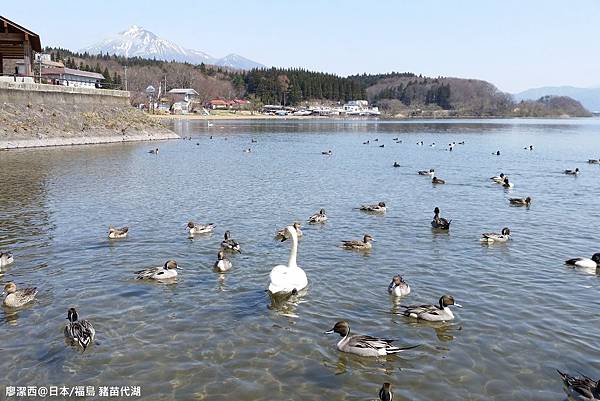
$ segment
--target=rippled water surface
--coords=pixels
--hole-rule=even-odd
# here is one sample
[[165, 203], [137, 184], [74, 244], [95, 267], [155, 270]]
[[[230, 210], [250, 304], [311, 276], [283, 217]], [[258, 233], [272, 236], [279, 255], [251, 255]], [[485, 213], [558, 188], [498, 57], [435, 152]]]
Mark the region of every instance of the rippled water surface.
[[[564, 399], [556, 368], [600, 376], [600, 276], [566, 268], [564, 259], [599, 252], [600, 166], [587, 164], [588, 158], [600, 158], [600, 120], [529, 120], [429, 122], [303, 121], [215, 121], [209, 129], [204, 122], [177, 122], [174, 129], [191, 140], [0, 152], [0, 248], [14, 252], [16, 262], [2, 271], [0, 280], [40, 288], [36, 303], [17, 312], [0, 308], [0, 385], [141, 385], [143, 399], [248, 400], [373, 400], [383, 381], [393, 382], [396, 400], [551, 400]], [[330, 217], [325, 226], [304, 226], [297, 261], [310, 278], [307, 294], [291, 303], [273, 309], [265, 292], [271, 267], [287, 261], [290, 244], [272, 241], [275, 230], [296, 220], [302, 221], [323, 206]], [[395, 273], [401, 273], [414, 289], [402, 304], [431, 303], [447, 292], [463, 305], [454, 321], [444, 324], [418, 324], [398, 315], [398, 302], [389, 298], [385, 289]], [[396, 338], [400, 345], [422, 345], [398, 356], [372, 360], [339, 353], [334, 346], [339, 338], [322, 334], [341, 318], [349, 321], [353, 332]], [[97, 343], [82, 355], [65, 344], [62, 331], [69, 306], [74, 306], [97, 327]], [[177, 282], [169, 285], [135, 281], [133, 271], [162, 264], [171, 257], [183, 267]], [[211, 271], [221, 239], [226, 229], [241, 243], [243, 254], [231, 256], [233, 269], [222, 276]], [[360, 239], [367, 232], [377, 239], [370, 254], [346, 251], [337, 246], [342, 239]], [[512, 243], [484, 247], [477, 241], [482, 232], [498, 231], [506, 225], [513, 231]], [[188, 239], [185, 224], [189, 220], [217, 223], [215, 234]], [[435, 205], [453, 222], [449, 233], [434, 233], [429, 225]], [[353, 209], [363, 203], [382, 201], [390, 206], [385, 216], [370, 216]], [[106, 237], [108, 224], [130, 226], [129, 238], [110, 242]], [[448, 183], [437, 187], [415, 171], [432, 168]], [[516, 185], [507, 191], [487, 179], [504, 171]], [[533, 197], [531, 208], [509, 207], [508, 197]], [[564, 176], [563, 169], [581, 169], [579, 177]], [[443, 144], [466, 141], [449, 153]], [[147, 153], [155, 145], [161, 149], [158, 157]], [[320, 155], [331, 148], [333, 157]], [[522, 149], [533, 143], [534, 151]]]

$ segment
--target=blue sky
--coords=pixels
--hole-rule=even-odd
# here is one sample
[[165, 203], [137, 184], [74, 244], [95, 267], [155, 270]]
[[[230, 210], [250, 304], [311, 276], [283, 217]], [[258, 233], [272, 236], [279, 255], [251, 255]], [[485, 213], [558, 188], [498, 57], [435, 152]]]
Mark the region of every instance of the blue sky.
[[171, 2], [148, 0], [82, 2], [62, 0], [42, 1], [29, 1], [26, 8], [21, 1], [3, 1], [1, 14], [41, 35], [43, 45], [54, 45], [76, 50], [136, 24], [185, 47], [204, 51], [216, 57], [237, 53], [266, 65], [298, 66], [345, 75], [366, 72], [409, 71], [434, 76], [440, 75], [486, 79], [505, 91], [514, 92], [533, 87], [554, 85], [600, 86], [600, 0], [557, 1], [553, 0], [478, 0], [315, 1], [249, 0]]

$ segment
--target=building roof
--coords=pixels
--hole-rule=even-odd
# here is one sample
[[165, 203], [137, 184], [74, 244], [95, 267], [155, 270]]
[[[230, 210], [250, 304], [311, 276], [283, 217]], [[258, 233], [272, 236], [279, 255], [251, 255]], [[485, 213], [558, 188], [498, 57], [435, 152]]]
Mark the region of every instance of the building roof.
[[24, 57], [24, 52], [22, 42], [26, 40], [30, 42], [32, 50], [38, 52], [42, 51], [41, 43], [39, 35], [0, 15], [0, 51], [5, 59], [14, 58], [20, 59]]
[[43, 69], [41, 74], [50, 76], [51, 75], [69, 75], [90, 78], [102, 80], [105, 79], [103, 75], [98, 73], [91, 72], [74, 69], [66, 68], [49, 68]]
[[209, 101], [210, 104], [217, 105], [226, 105], [230, 104], [225, 100], [221, 99], [213, 99]]
[[182, 94], [195, 95], [199, 95], [198, 92], [193, 89], [189, 88], [179, 88], [175, 89], [171, 89], [168, 93], [173, 94]]

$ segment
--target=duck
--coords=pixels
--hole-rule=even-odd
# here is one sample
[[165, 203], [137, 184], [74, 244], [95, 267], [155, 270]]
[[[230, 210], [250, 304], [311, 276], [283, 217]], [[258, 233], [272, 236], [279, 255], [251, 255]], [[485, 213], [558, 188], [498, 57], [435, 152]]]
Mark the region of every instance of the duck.
[[196, 234], [202, 234], [209, 233], [213, 232], [213, 231], [216, 226], [214, 223], [203, 224], [199, 224], [192, 222], [194, 221], [190, 221], [187, 223], [187, 227], [189, 232], [189, 236], [192, 237]]
[[287, 265], [278, 265], [273, 268], [270, 273], [270, 282], [268, 290], [272, 295], [283, 293], [296, 293], [307, 287], [308, 283], [306, 273], [297, 264], [298, 236], [296, 230], [293, 226], [287, 226], [285, 229], [286, 232], [281, 242], [285, 241], [289, 238], [293, 240]]
[[93, 341], [95, 336], [95, 330], [91, 322], [87, 320], [78, 320], [78, 314], [75, 308], [69, 308], [68, 311], [67, 318], [69, 321], [65, 327], [64, 332], [66, 338], [70, 341], [72, 345], [80, 346], [84, 352]]
[[600, 164], [600, 159], [589, 159], [588, 162], [590, 164]]
[[221, 247], [223, 250], [241, 253], [241, 248], [239, 243], [235, 240], [231, 238], [231, 235], [229, 230], [227, 230], [224, 234], [224, 238], [222, 242], [221, 243]]
[[451, 220], [450, 221], [444, 218], [439, 217], [440, 209], [437, 207], [435, 207], [434, 212], [434, 216], [432, 221], [431, 224], [433, 228], [438, 229], [448, 230], [450, 226]]
[[[209, 121], [207, 121], [207, 127], [212, 127], [215, 125]], [[212, 136], [209, 138], [212, 139]]]
[[600, 380], [595, 381], [592, 379], [584, 375], [580, 377], [571, 376], [570, 374], [561, 372], [560, 370], [556, 370], [560, 376], [563, 382], [565, 394], [566, 393], [570, 399], [585, 401], [595, 401], [600, 400]]
[[435, 147], [436, 146], [435, 142], [429, 145], [431, 147]]
[[505, 178], [507, 178], [504, 173], [500, 173], [500, 175], [498, 176], [494, 176], [489, 179], [491, 180], [498, 184], [502, 184], [503, 183]]
[[574, 170], [564, 170], [564, 174], [569, 175], [578, 175], [580, 174], [580, 170], [577, 168]]
[[153, 149], [148, 152], [148, 153], [153, 154], [159, 155], [158, 154], [159, 152], [159, 148], [155, 148], [157, 149]]
[[579, 257], [580, 258], [575, 258], [565, 261], [565, 264], [572, 266], [591, 269], [600, 268], [600, 253], [595, 253], [591, 258], [591, 259]]
[[308, 222], [312, 224], [321, 223], [325, 223], [327, 220], [327, 216], [325, 210], [323, 208], [318, 212], [309, 217]]
[[399, 141], [399, 137], [397, 137], [395, 138], [391, 139], [394, 141]]
[[393, 296], [400, 297], [408, 295], [411, 291], [409, 284], [405, 281], [401, 275], [395, 275], [390, 283], [388, 287], [388, 293]]
[[[286, 228], [283, 228], [276, 233], [275, 239], [280, 241], [285, 237], [286, 233]], [[296, 231], [296, 232], [298, 236], [299, 237], [303, 236], [300, 223], [296, 222], [295, 221], [292, 225]]]
[[126, 238], [128, 235], [128, 227], [116, 228], [112, 226], [109, 226], [108, 237], [110, 239], [115, 239]]
[[493, 153], [492, 154], [492, 155], [496, 155], [499, 156], [500, 155], [500, 151], [499, 150]]
[[378, 146], [381, 148], [384, 148], [385, 146], [385, 144], [383, 144]]
[[395, 168], [400, 167], [401, 167], [399, 163], [398, 162], [394, 162], [393, 167], [397, 167]]
[[362, 205], [358, 208], [362, 211], [366, 212], [377, 213], [386, 213], [387, 209], [385, 202], [382, 201], [377, 204], [373, 204], [367, 205], [368, 204]]
[[432, 184], [443, 184], [447, 183], [444, 181], [446, 180], [440, 179], [434, 176], [432, 179]]
[[376, 337], [365, 335], [350, 335], [350, 327], [348, 321], [338, 321], [331, 330], [326, 331], [325, 334], [329, 334], [338, 333], [342, 338], [337, 344], [337, 349], [342, 352], [368, 357], [376, 357], [399, 353], [416, 347], [417, 346], [403, 347], [399, 347], [392, 345], [395, 340]]
[[518, 206], [530, 206], [531, 202], [532, 202], [532, 198], [528, 196], [529, 197], [523, 198], [510, 198], [509, 201], [511, 205]]
[[12, 253], [10, 252], [6, 252], [0, 251], [0, 267], [6, 266], [14, 262], [14, 258]]
[[169, 260], [162, 266], [156, 267], [140, 270], [135, 272], [136, 276], [136, 279], [145, 280], [145, 279], [154, 280], [162, 280], [171, 279], [177, 277], [177, 270], [181, 269], [175, 260]]
[[400, 305], [405, 310], [401, 313], [405, 316], [421, 320], [430, 321], [449, 321], [454, 319], [454, 315], [448, 306], [455, 306], [461, 308], [463, 307], [455, 302], [453, 297], [449, 295], [443, 295], [439, 300], [439, 305], [412, 305], [408, 306]]
[[370, 140], [366, 140], [368, 141], [363, 142], [363, 145], [367, 145], [370, 144]]
[[427, 176], [434, 176], [435, 172], [434, 168], [429, 170], [424, 170], [418, 171], [419, 176], [420, 175]]
[[244, 149], [243, 152], [246, 153], [251, 153], [251, 148], [246, 148], [248, 149]]
[[392, 401], [393, 399], [393, 393], [391, 390], [391, 383], [387, 382], [384, 382], [382, 386], [378, 393], [380, 401]]
[[505, 177], [505, 178], [502, 185], [505, 188], [513, 188], [514, 186], [514, 184], [508, 180], [508, 177]]
[[253, 138], [251, 139], [251, 143], [257, 143], [257, 140]]
[[232, 262], [228, 260], [225, 256], [223, 251], [219, 250], [218, 254], [218, 258], [214, 265], [214, 270], [221, 272], [225, 272], [231, 269], [232, 267]]
[[328, 155], [328, 156], [332, 155], [332, 151], [330, 150], [326, 151], [321, 152], [322, 155]]
[[36, 287], [27, 288], [21, 289], [17, 289], [15, 282], [8, 282], [4, 287], [4, 291], [2, 295], [6, 294], [2, 304], [11, 308], [18, 308], [23, 306], [33, 301], [38, 291]]
[[358, 240], [346, 240], [342, 241], [342, 247], [346, 249], [365, 250], [370, 250], [372, 247], [372, 243], [370, 242], [374, 241], [373, 237], [369, 234], [365, 234], [362, 241]]
[[504, 227], [506, 228], [503, 228], [500, 234], [496, 233], [483, 233], [481, 239], [480, 237], [480, 242], [491, 243], [503, 243], [507, 242], [510, 238], [510, 230], [508, 227]]

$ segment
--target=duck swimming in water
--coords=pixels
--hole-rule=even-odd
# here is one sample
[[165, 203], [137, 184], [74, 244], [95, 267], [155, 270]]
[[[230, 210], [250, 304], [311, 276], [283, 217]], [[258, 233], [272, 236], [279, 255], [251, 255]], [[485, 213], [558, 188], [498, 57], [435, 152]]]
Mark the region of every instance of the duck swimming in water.
[[327, 222], [327, 216], [325, 212], [325, 209], [320, 209], [320, 211], [316, 213], [309, 217], [308, 222], [312, 224], [323, 223]]
[[511, 205], [518, 206], [530, 206], [532, 199], [531, 197], [526, 197], [528, 198], [510, 198], [509, 201]]
[[368, 357], [373, 357], [384, 356], [401, 352], [413, 348], [417, 346], [405, 347], [398, 347], [391, 344], [395, 341], [366, 335], [350, 335], [350, 329], [348, 321], [338, 321], [331, 330], [324, 332], [327, 334], [338, 333], [342, 338], [337, 344], [337, 349], [342, 352]]
[[225, 257], [224, 253], [221, 249], [218, 253], [218, 258], [214, 265], [214, 269], [217, 271], [221, 272], [225, 272], [231, 269], [232, 267], [232, 263]]
[[151, 150], [147, 153], [154, 154], [158, 155], [159, 151], [159, 148], [156, 148]]
[[95, 330], [92, 324], [87, 320], [78, 320], [78, 315], [75, 308], [69, 308], [67, 318], [70, 322], [65, 326], [64, 333], [66, 338], [70, 341], [72, 345], [76, 345], [80, 347], [85, 351], [89, 345], [93, 342], [95, 335]]
[[[285, 238], [286, 234], [286, 228], [283, 228], [277, 232], [275, 236], [275, 240], [281, 241]], [[296, 231], [297, 236], [299, 237], [303, 236], [300, 223], [296, 222], [294, 222], [292, 226], [293, 226]]]
[[115, 239], [126, 238], [128, 234], [128, 227], [116, 228], [112, 226], [109, 226], [108, 238], [111, 239]]
[[408, 295], [411, 291], [409, 284], [404, 280], [402, 276], [398, 275], [395, 275], [390, 283], [388, 287], [388, 293], [393, 296], [400, 297]]
[[503, 187], [508, 189], [509, 188], [513, 188], [514, 186], [514, 184], [513, 183], [509, 181], [508, 177], [505, 177], [505, 178], [502, 185]]
[[600, 164], [600, 159], [589, 159], [588, 162], [590, 164]]
[[572, 266], [590, 269], [595, 269], [600, 268], [600, 253], [595, 253], [591, 259], [585, 258], [580, 257], [567, 260], [565, 264]]
[[373, 247], [372, 246], [371, 242], [374, 241], [374, 240], [371, 235], [367, 234], [365, 234], [362, 241], [356, 240], [346, 240], [342, 241], [342, 247], [346, 249], [361, 250], [369, 250]]
[[231, 238], [231, 235], [229, 230], [227, 230], [224, 234], [224, 238], [222, 242], [221, 243], [221, 248], [224, 250], [228, 251], [241, 253], [241, 248], [239, 243], [235, 240]]
[[332, 155], [332, 151], [330, 150], [326, 151], [321, 152], [322, 155], [328, 155], [328, 156]]
[[446, 180], [440, 179], [434, 176], [432, 179], [432, 184], [443, 184], [447, 183], [444, 181]]
[[18, 308], [23, 306], [33, 301], [38, 291], [36, 287], [27, 288], [21, 289], [17, 289], [15, 282], [8, 282], [4, 287], [4, 291], [2, 295], [6, 294], [2, 304], [11, 308]]
[[596, 381], [586, 376], [578, 377], [572, 376], [557, 370], [558, 374], [560, 375], [563, 382], [563, 388], [570, 400], [585, 401], [595, 401], [600, 400], [600, 380]]
[[400, 167], [400, 164], [398, 162], [394, 162], [393, 167]]
[[449, 295], [443, 295], [439, 300], [439, 305], [413, 305], [407, 306], [401, 305], [399, 306], [405, 309], [402, 313], [405, 316], [421, 320], [430, 321], [449, 321], [454, 319], [454, 316], [449, 306], [453, 305], [460, 308], [463, 307], [455, 302], [453, 297]]
[[14, 262], [14, 258], [12, 253], [10, 252], [0, 252], [0, 268], [4, 266], [6, 266]]
[[436, 229], [449, 230], [451, 219], [450, 221], [444, 218], [439, 217], [440, 209], [437, 207], [435, 207], [434, 212], [434, 216], [432, 222], [431, 221], [432, 228]]
[[292, 245], [287, 265], [278, 265], [273, 268], [270, 273], [270, 282], [268, 290], [271, 294], [288, 293], [296, 293], [307, 287], [308, 283], [307, 277], [304, 271], [297, 264], [297, 260], [298, 238], [296, 230], [292, 225], [285, 228], [286, 232], [282, 240], [282, 242], [290, 238], [292, 239]]
[[481, 242], [488, 243], [503, 243], [507, 242], [510, 238], [510, 230], [508, 227], [504, 227], [506, 228], [503, 228], [500, 234], [496, 233], [483, 233], [481, 238], [480, 239]]
[[424, 170], [418, 171], [419, 176], [420, 175], [429, 176], [434, 176], [435, 172], [435, 170], [433, 169], [428, 170], [430, 171]]
[[216, 226], [216, 225], [212, 223], [204, 224], [200, 224], [190, 221], [187, 223], [188, 233], [189, 231], [189, 236], [192, 237], [196, 234], [202, 234], [209, 233], [213, 232], [213, 231]]
[[495, 183], [500, 184], [504, 183], [505, 176], [504, 173], [500, 173], [500, 174], [501, 175], [492, 177], [489, 179], [495, 182]]
[[380, 401], [393, 401], [393, 393], [391, 390], [391, 385], [389, 382], [385, 382], [382, 386], [378, 393]]
[[382, 213], [380, 214], [386, 213], [387, 209], [385, 202], [380, 202], [377, 204], [363, 205], [359, 208], [361, 211], [373, 213]]
[[136, 279], [143, 280], [164, 280], [171, 279], [177, 277], [177, 270], [182, 268], [180, 268], [175, 260], [169, 260], [162, 266], [156, 267], [140, 270], [135, 272], [136, 276]]
[[580, 170], [577, 168], [574, 170], [564, 170], [564, 174], [569, 175], [578, 175], [580, 174]]

